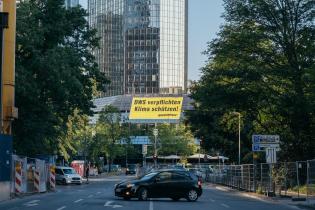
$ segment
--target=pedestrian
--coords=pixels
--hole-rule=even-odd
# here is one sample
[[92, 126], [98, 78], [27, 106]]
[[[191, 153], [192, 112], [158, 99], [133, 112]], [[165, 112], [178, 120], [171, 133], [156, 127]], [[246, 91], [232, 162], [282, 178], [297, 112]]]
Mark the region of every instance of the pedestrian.
[[90, 171], [89, 167], [89, 163], [86, 168], [85, 174], [87, 181], [86, 183], [88, 184], [89, 182], [89, 169]]

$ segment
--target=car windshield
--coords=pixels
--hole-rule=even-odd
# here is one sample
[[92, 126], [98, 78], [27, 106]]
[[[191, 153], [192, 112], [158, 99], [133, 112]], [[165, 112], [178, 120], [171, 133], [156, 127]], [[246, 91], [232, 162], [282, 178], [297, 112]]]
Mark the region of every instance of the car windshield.
[[64, 174], [76, 174], [75, 170], [73, 169], [63, 169]]
[[140, 178], [140, 180], [146, 180], [150, 179], [156, 175], [157, 173], [158, 172], [155, 172], [147, 174], [146, 175]]
[[135, 169], [137, 167], [134, 165], [129, 165], [128, 168], [131, 169]]

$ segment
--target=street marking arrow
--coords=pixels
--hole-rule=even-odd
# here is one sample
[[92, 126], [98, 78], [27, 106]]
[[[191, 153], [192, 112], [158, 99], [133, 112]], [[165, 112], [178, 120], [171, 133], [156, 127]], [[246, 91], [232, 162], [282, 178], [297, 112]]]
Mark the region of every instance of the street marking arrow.
[[124, 206], [119, 205], [113, 205], [114, 201], [108, 201], [103, 205], [106, 207], [111, 207], [115, 209], [116, 208], [120, 208]]
[[114, 202], [112, 201], [107, 201], [104, 206], [107, 207], [111, 207], [113, 205], [110, 205]]

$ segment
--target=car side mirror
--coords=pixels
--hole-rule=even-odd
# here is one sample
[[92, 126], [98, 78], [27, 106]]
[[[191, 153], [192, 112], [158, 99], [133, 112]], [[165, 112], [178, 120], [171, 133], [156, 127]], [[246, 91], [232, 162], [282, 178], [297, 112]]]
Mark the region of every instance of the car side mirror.
[[156, 177], [155, 179], [155, 183], [159, 182], [160, 181], [160, 177]]

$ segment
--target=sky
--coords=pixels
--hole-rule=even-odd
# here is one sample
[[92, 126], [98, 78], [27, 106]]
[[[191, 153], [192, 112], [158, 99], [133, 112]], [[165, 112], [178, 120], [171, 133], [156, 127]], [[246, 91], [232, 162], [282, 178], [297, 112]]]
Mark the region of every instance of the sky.
[[[197, 80], [201, 77], [200, 69], [205, 65], [207, 58], [204, 54], [201, 53], [207, 49], [207, 42], [208, 42], [214, 39], [219, 31], [220, 25], [222, 25], [224, 22], [223, 18], [221, 17], [224, 10], [223, 5], [223, 0], [189, 0], [189, 18], [188, 31], [189, 29], [188, 38], [189, 42], [188, 47], [188, 80]], [[87, 8], [87, 0], [79, 0], [83, 7]]]

